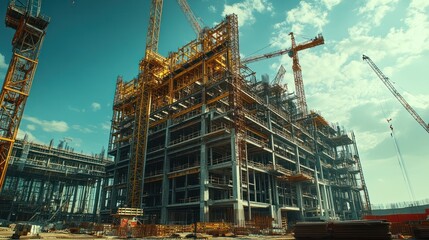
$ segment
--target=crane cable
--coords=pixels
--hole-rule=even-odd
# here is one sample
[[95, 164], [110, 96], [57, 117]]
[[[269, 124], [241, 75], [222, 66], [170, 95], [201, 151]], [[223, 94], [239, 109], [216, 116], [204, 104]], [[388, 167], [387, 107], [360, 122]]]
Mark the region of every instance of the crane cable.
[[384, 110], [382, 103], [380, 104], [383, 113], [386, 118], [387, 123], [390, 124], [389, 126], [391, 133], [391, 137], [393, 140], [396, 152], [397, 152], [397, 157], [399, 165], [401, 169], [404, 180], [407, 186], [408, 193], [411, 198], [413, 205], [415, 202], [415, 195], [409, 179], [408, 173], [400, 150], [399, 145], [394, 133], [393, 124], [389, 122], [393, 121], [392, 120], [392, 118], [387, 118], [387, 114]]
[[[400, 167], [403, 174], [404, 180], [408, 187], [408, 191], [412, 200], [413, 205], [415, 202], [415, 195], [409, 179], [409, 176], [403, 159], [402, 154], [400, 150], [398, 142], [395, 136], [392, 124], [390, 124], [391, 136], [394, 142], [395, 148], [397, 152], [397, 156]], [[391, 119], [387, 119], [389, 123], [391, 120]]]

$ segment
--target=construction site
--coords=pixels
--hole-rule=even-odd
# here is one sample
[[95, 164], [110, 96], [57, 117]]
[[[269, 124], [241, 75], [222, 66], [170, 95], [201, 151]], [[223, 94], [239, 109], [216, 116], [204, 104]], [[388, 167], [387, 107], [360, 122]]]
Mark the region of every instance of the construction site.
[[[6, 15], [6, 25], [17, 30], [12, 43], [14, 54], [5, 79], [1, 96], [0, 163], [0, 218], [10, 221], [59, 222], [69, 226], [87, 228], [90, 222], [95, 232], [114, 235], [120, 237], [171, 236], [180, 232], [191, 232], [221, 236], [231, 232], [234, 236], [254, 234], [288, 234], [296, 228], [296, 239], [320, 239], [297, 234], [310, 232], [317, 228], [328, 229], [329, 224], [352, 220], [360, 220], [371, 213], [371, 205], [354, 132], [337, 124], [333, 124], [318, 111], [308, 109], [298, 52], [324, 44], [324, 38], [321, 33], [308, 41], [296, 42], [293, 33], [289, 33], [291, 44], [290, 48], [246, 58], [240, 58], [238, 18], [235, 14], [228, 15], [214, 27], [210, 28], [200, 26], [186, 0], [177, 0], [198, 37], [166, 56], [157, 53], [163, 5], [163, 0], [152, 0], [146, 40], [145, 55], [139, 63], [138, 76], [132, 79], [117, 77], [107, 158], [103, 152], [98, 155], [84, 155], [67, 146], [67, 139], [61, 140], [58, 146], [33, 143], [26, 138], [16, 139], [19, 124], [35, 72], [38, 54], [50, 19], [40, 14], [41, 1], [29, 0], [26, 6], [10, 0]], [[286, 54], [291, 57], [295, 89], [282, 83], [286, 69], [281, 65], [274, 79], [270, 80], [268, 75], [259, 76], [247, 65], [253, 62]], [[382, 232], [380, 239], [391, 239], [389, 223], [377, 222]], [[301, 222], [324, 222], [313, 228]], [[366, 225], [354, 222], [355, 227]]]

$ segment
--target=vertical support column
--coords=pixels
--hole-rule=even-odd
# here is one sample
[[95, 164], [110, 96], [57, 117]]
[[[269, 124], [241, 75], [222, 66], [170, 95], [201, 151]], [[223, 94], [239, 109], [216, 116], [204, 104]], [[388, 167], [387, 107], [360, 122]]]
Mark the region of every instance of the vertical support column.
[[[268, 175], [271, 182], [272, 180], [272, 187], [270, 193], [271, 194], [272, 192], [272, 198], [271, 207], [270, 205], [271, 216], [279, 227], [282, 227], [281, 212], [279, 202], [278, 183], [276, 177], [272, 175]], [[277, 169], [276, 164], [277, 166], [275, 155], [274, 140], [274, 136], [271, 132], [269, 141], [270, 145], [270, 148], [272, 152], [271, 155], [273, 167], [273, 169]], [[268, 108], [268, 115], [267, 113], [268, 121], [268, 125], [270, 130], [272, 130], [271, 112]], [[268, 95], [266, 100], [268, 104]]]
[[354, 194], [355, 193], [351, 190], [350, 189], [348, 194], [350, 199], [349, 199], [351, 203], [352, 219], [355, 220], [357, 219], [357, 213], [355, 199]]
[[241, 192], [240, 187], [241, 189], [240, 168], [240, 164], [238, 160], [237, 162], [238, 157], [238, 153], [236, 151], [236, 147], [235, 145], [236, 141], [235, 137], [236, 139], [235, 129], [231, 129], [231, 147], [232, 169], [233, 192], [234, 205], [233, 203], [235, 225], [236, 224], [244, 223], [245, 218], [244, 217], [244, 209], [242, 201]]
[[26, 202], [30, 202], [31, 201], [30, 196], [31, 198], [31, 192], [32, 194], [33, 190], [34, 179], [30, 179], [29, 182], [29, 184], [27, 190], [27, 195], [25, 199]]
[[[303, 184], [299, 183], [296, 185], [297, 199], [297, 203], [300, 210], [300, 218], [303, 219], [304, 215], [304, 210], [302, 194], [302, 185]], [[296, 172], [299, 173], [301, 172], [300, 166], [299, 149], [297, 145], [295, 147], [295, 152], [296, 168]], [[293, 129], [293, 126], [292, 127]]]
[[[199, 222], [209, 222], [209, 209], [208, 207], [209, 193], [207, 185], [208, 183], [208, 166], [206, 148], [206, 144], [203, 136], [200, 148], [200, 201]], [[201, 136], [205, 135], [207, 131], [206, 120], [208, 116], [205, 112], [206, 106], [204, 103], [202, 107], [201, 126]], [[202, 92], [205, 94], [205, 91]]]
[[39, 193], [38, 197], [36, 201], [38, 205], [40, 205], [45, 201], [43, 201], [45, 193], [45, 180], [41, 180], [40, 186]]
[[331, 216], [329, 204], [328, 205], [329, 201], [326, 188], [327, 188], [325, 184], [322, 184], [322, 194], [323, 198], [324, 202], [323, 200], [323, 204], [325, 211], [325, 217], [328, 218]]
[[99, 204], [101, 205], [99, 200], [100, 198], [101, 186], [102, 178], [98, 178], [96, 181], [96, 189], [93, 209], [93, 221], [95, 222], [99, 222], [99, 220], [97, 216], [99, 216], [98, 212], [97, 214]]
[[170, 137], [170, 131], [171, 119], [168, 119], [166, 128], [164, 146], [164, 150], [163, 171], [162, 192], [162, 196], [161, 202], [162, 200], [161, 215], [161, 224], [167, 224], [168, 222], [168, 211], [167, 207], [169, 203], [170, 181], [168, 177], [168, 173], [170, 169], [170, 162], [169, 160], [167, 148], [169, 143]]
[[330, 203], [331, 215], [330, 215], [331, 217], [336, 218], [336, 211], [333, 198], [332, 187], [330, 186], [326, 186], [328, 195], [329, 203]]
[[317, 208], [321, 210], [321, 216], [324, 216], [324, 209], [322, 205], [322, 200], [321, 196], [319, 180], [318, 175], [317, 167], [315, 166], [314, 170], [315, 178], [315, 183], [317, 195], [318, 200], [318, 204]]
[[296, 144], [295, 148], [296, 168], [296, 172], [299, 173], [301, 172], [300, 165], [299, 150], [298, 146]]
[[302, 183], [297, 183], [296, 188], [297, 198], [297, 202], [299, 209], [300, 214], [300, 218], [303, 219], [304, 217], [304, 208], [302, 194], [303, 196], [302, 191]]
[[[72, 206], [70, 210], [70, 213], [74, 213], [75, 208], [77, 200], [78, 194], [77, 195], [79, 188], [78, 190], [79, 185], [70, 185], [71, 192], [68, 195], [67, 193], [69, 203], [71, 199], [73, 199], [72, 202]], [[73, 198], [72, 196], [73, 194]]]

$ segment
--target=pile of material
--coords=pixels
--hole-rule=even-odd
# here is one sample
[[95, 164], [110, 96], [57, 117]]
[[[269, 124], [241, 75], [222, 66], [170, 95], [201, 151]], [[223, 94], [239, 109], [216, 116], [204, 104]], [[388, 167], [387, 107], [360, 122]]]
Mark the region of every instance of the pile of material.
[[297, 240], [318, 239], [331, 239], [331, 232], [328, 228], [328, 223], [326, 222], [298, 222], [295, 226], [294, 235]]
[[298, 240], [305, 240], [328, 239], [355, 239], [378, 240], [391, 240], [390, 223], [383, 221], [345, 221], [343, 222], [321, 222], [313, 223], [309, 222], [297, 223], [295, 227], [295, 238]]
[[425, 222], [420, 225], [414, 226], [413, 228], [413, 232], [416, 240], [417, 239], [429, 239], [429, 221], [427, 222]]

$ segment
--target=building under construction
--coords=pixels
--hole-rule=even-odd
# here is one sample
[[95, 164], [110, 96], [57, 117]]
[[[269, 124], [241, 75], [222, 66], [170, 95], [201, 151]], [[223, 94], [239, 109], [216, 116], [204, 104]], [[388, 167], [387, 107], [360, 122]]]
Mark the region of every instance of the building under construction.
[[95, 156], [86, 155], [74, 152], [67, 144], [66, 140], [62, 140], [57, 147], [53, 146], [53, 140], [49, 146], [30, 142], [25, 138], [15, 141], [7, 173], [3, 187], [0, 193], [0, 219], [6, 219], [12, 221], [76, 221], [98, 221], [98, 207], [101, 185], [108, 160], [104, 159], [102, 154]]
[[330, 125], [320, 114], [302, 108], [302, 97], [287, 93], [286, 88], [277, 82], [271, 83], [266, 79], [256, 79], [255, 74], [240, 60], [237, 15], [230, 15], [214, 28], [203, 30], [199, 37], [166, 57], [159, 55], [152, 39], [159, 31], [156, 12], [152, 6], [145, 57], [140, 63], [140, 71], [137, 78], [127, 81], [118, 76], [113, 106], [113, 114], [108, 154], [114, 157], [114, 162], [106, 167], [107, 175], [102, 188], [101, 205], [101, 217], [104, 222], [110, 222], [112, 215], [121, 207], [144, 208], [144, 222], [167, 224], [188, 224], [192, 222], [229, 222], [241, 225], [267, 218], [279, 227], [300, 220], [341, 219], [357, 219], [370, 208], [369, 199], [364, 180], [355, 138], [352, 132], [346, 133], [342, 127]]

